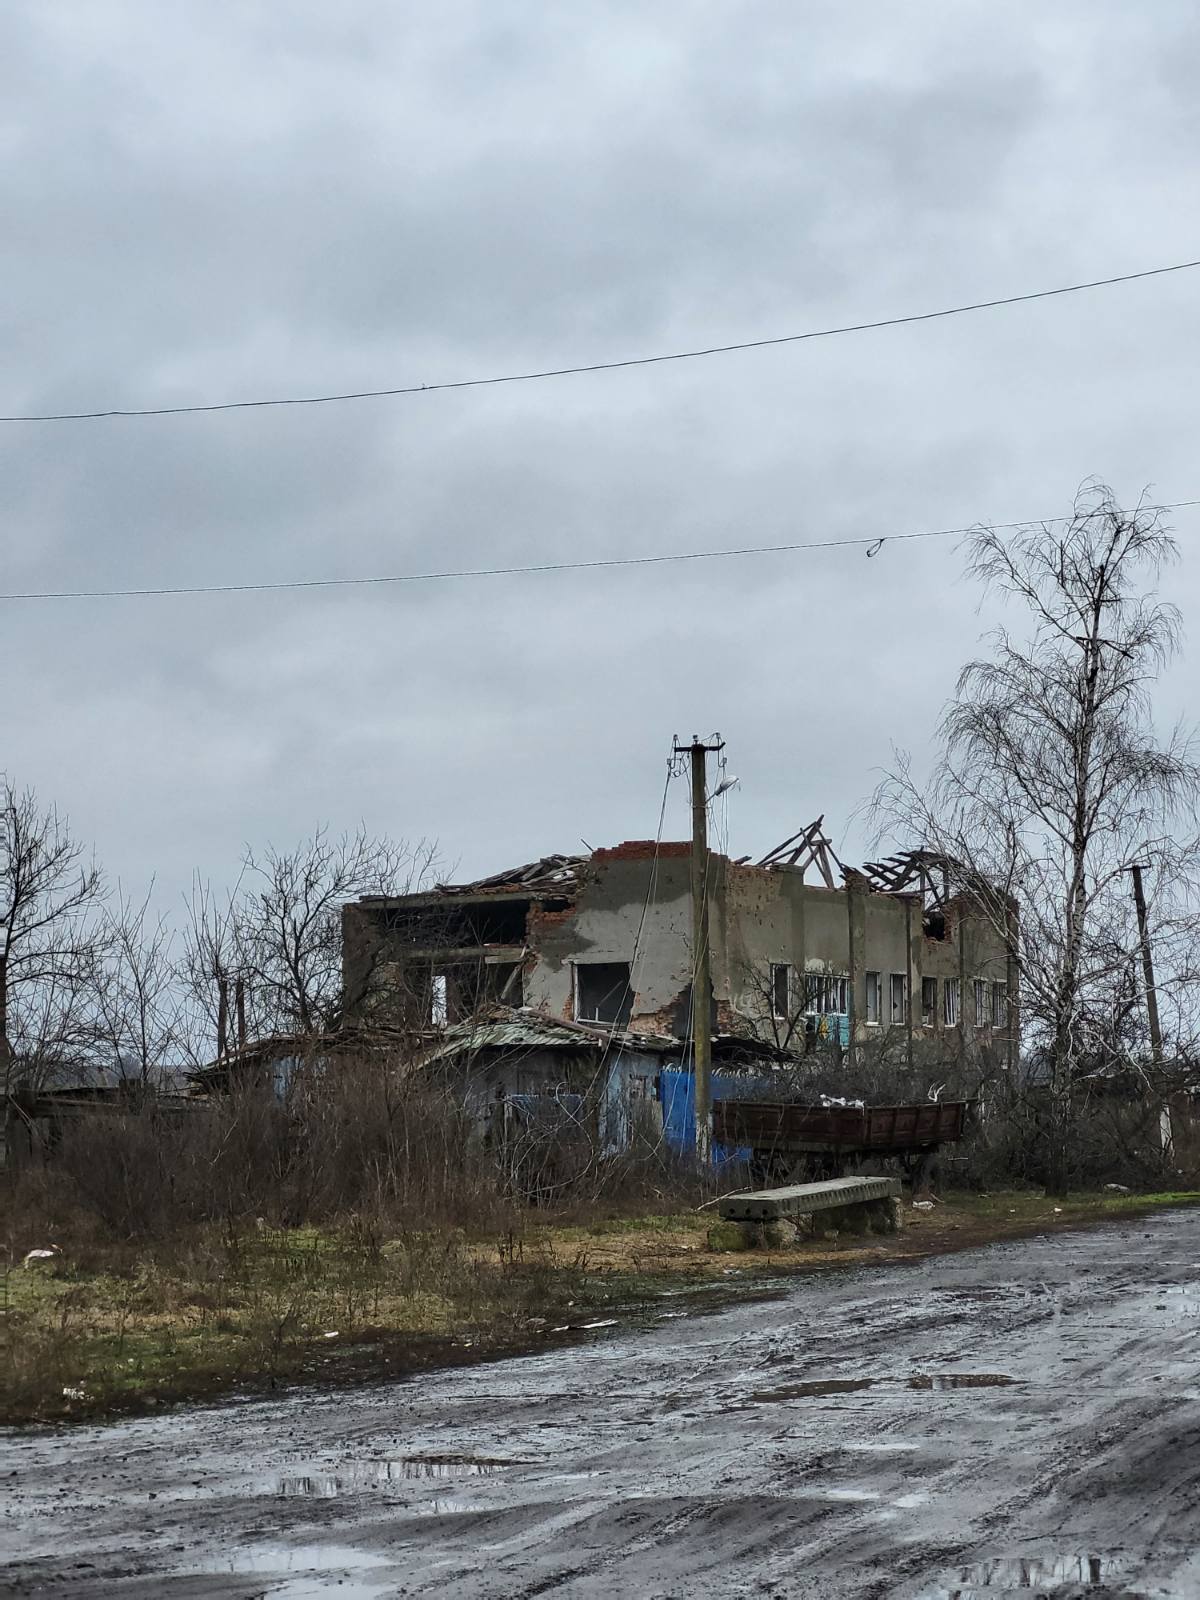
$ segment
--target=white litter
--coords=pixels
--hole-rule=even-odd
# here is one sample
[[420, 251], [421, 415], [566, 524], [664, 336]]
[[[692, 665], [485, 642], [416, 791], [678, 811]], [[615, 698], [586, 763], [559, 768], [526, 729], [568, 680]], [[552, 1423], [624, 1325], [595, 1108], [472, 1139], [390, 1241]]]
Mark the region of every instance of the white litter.
[[851, 1100], [849, 1099], [822, 1094], [818, 1097], [822, 1108], [837, 1108], [860, 1109], [864, 1108], [864, 1102], [860, 1099]]
[[55, 1245], [47, 1248], [32, 1249], [23, 1257], [22, 1266], [28, 1266], [40, 1261], [54, 1260], [61, 1255], [61, 1249]]
[[64, 1397], [71, 1399], [76, 1399], [81, 1400], [86, 1398], [86, 1391], [81, 1387], [64, 1386], [62, 1392]]
[[324, 1332], [323, 1337], [327, 1340], [339, 1338], [339, 1332], [335, 1330], [333, 1331], [328, 1331]]
[[927, 1210], [932, 1210], [934, 1207], [934, 1202], [927, 1200], [919, 1200], [911, 1202], [914, 1209]]

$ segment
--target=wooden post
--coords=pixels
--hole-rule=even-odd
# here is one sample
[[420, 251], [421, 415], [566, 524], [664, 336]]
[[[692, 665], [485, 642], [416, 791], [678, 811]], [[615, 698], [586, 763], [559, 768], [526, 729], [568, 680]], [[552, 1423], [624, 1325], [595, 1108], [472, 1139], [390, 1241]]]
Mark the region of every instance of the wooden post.
[[692, 908], [693, 970], [692, 999], [695, 1145], [698, 1162], [707, 1167], [711, 1148], [711, 1023], [712, 990], [709, 927], [709, 855], [707, 839], [707, 753], [720, 751], [724, 744], [718, 739], [707, 745], [695, 735], [690, 745], [682, 748], [676, 740], [676, 751], [687, 748], [691, 763], [692, 816], [691, 888]]
[[1020, 972], [1018, 943], [1019, 933], [1017, 905], [1013, 896], [1008, 894], [1005, 919], [1006, 929], [1006, 953], [1005, 988], [1006, 1010], [1005, 1019], [1007, 1031], [1006, 1048], [1007, 1068], [1011, 1078], [1015, 1074], [1019, 1061], [1018, 1047], [1020, 1028], [1019, 998]]
[[1142, 875], [1142, 864], [1134, 863], [1129, 868], [1132, 877], [1140, 940], [1145, 990], [1146, 1011], [1151, 1043], [1152, 1059], [1155, 1066], [1161, 1068], [1163, 1061], [1163, 1049], [1147, 912]]
[[[914, 993], [914, 987], [920, 982], [918, 964], [914, 961], [913, 904], [910, 897], [905, 902], [907, 965], [906, 1046], [906, 1065], [910, 1075], [914, 1067], [914, 1008], [921, 1003], [920, 992]], [[916, 907], [919, 916], [923, 902], [919, 898]]]
[[[965, 891], [959, 890], [957, 902], [958, 928], [958, 1074], [962, 1079], [966, 1074], [966, 904]], [[974, 1005], [974, 991], [971, 995], [971, 1005]], [[974, 1015], [971, 1021], [979, 1022]]]

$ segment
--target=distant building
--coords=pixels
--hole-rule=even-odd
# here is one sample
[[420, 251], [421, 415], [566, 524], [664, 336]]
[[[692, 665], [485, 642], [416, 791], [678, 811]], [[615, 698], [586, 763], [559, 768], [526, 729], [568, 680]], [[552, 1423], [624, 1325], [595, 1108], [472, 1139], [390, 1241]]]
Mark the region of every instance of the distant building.
[[[901, 1061], [987, 1049], [1011, 1065], [1019, 1033], [1011, 913], [990, 890], [974, 887], [957, 863], [916, 851], [853, 871], [838, 864], [818, 821], [757, 863], [711, 854], [709, 877], [713, 1022], [726, 1054], [736, 1039], [797, 1054], [825, 1041], [851, 1053], [871, 1040], [886, 1040]], [[554, 856], [481, 880], [398, 897], [368, 897], [343, 907], [344, 1004], [347, 1020], [423, 1028], [460, 1024], [498, 1004], [601, 1030], [688, 1041], [692, 1016], [691, 845], [685, 842], [633, 841], [586, 855]]]

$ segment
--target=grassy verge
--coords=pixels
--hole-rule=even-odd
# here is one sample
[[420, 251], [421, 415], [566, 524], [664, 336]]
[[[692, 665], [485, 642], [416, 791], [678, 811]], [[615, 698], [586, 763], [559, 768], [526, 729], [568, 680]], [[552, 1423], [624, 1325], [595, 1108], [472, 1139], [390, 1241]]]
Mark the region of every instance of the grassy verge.
[[296, 1381], [345, 1382], [537, 1346], [670, 1289], [695, 1288], [736, 1277], [750, 1285], [764, 1276], [915, 1258], [1058, 1228], [1076, 1228], [1161, 1207], [1200, 1203], [1200, 1193], [1080, 1195], [1060, 1203], [1022, 1192], [951, 1196], [927, 1210], [905, 1206], [905, 1228], [896, 1236], [801, 1241], [794, 1249], [728, 1253], [707, 1248], [713, 1212], [602, 1218], [580, 1225], [545, 1224], [486, 1240], [445, 1232], [382, 1238], [365, 1229], [266, 1231], [232, 1241], [211, 1229], [115, 1265], [73, 1263], [69, 1256], [7, 1272], [0, 1300], [0, 1352], [5, 1378], [0, 1420], [10, 1423], [95, 1417], [245, 1389], [260, 1391]]

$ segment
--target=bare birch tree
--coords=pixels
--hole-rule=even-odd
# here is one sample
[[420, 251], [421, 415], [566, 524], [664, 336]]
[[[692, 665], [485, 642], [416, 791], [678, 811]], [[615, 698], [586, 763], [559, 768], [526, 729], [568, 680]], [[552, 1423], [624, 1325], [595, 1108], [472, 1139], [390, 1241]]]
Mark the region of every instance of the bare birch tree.
[[[1014, 945], [1026, 1042], [1041, 1051], [1049, 1079], [1048, 1186], [1059, 1194], [1066, 1185], [1075, 1086], [1099, 1050], [1127, 1048], [1130, 984], [1136, 985], [1136, 939], [1127, 868], [1141, 860], [1152, 880], [1165, 881], [1195, 858], [1191, 842], [1200, 778], [1190, 739], [1181, 727], [1159, 739], [1152, 717], [1152, 689], [1180, 643], [1180, 615], [1157, 597], [1154, 584], [1177, 551], [1157, 510], [1122, 511], [1107, 488], [1090, 484], [1081, 492], [1069, 521], [1024, 528], [1011, 537], [984, 527], [968, 540], [968, 572], [986, 588], [1021, 604], [1030, 629], [1024, 638], [999, 627], [991, 637], [991, 654], [966, 664], [941, 724], [942, 755], [929, 784], [918, 782], [904, 757], [876, 794], [878, 812], [922, 842], [965, 863], [968, 884]], [[981, 881], [996, 891], [978, 896]]]
[[53, 806], [43, 807], [32, 790], [19, 790], [6, 778], [0, 777], [0, 1074], [7, 1085], [17, 1081], [35, 1086], [84, 1046], [87, 1034], [87, 1008], [104, 939], [102, 908], [105, 892], [100, 868], [90, 861]]

